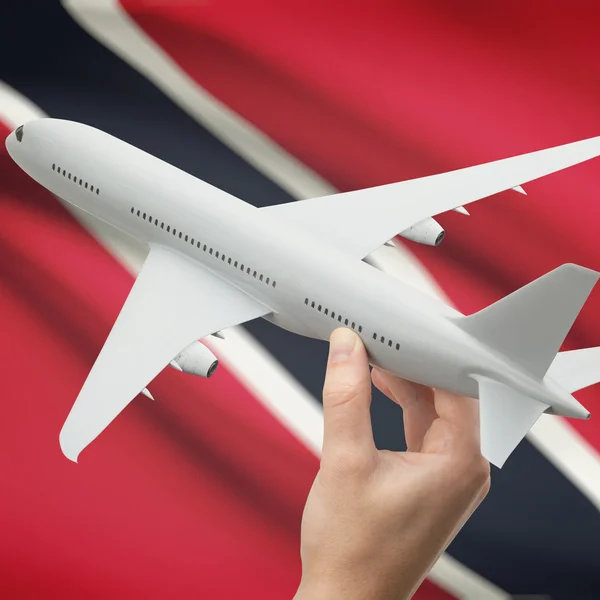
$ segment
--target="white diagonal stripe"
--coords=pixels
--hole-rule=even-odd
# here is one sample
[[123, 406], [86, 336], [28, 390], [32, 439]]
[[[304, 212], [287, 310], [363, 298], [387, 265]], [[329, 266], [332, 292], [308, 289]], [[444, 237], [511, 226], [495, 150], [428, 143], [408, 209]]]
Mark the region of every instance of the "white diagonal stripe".
[[44, 112], [27, 98], [2, 81], [0, 81], [0, 119], [11, 128], [15, 128], [28, 121], [40, 118], [46, 116]]
[[541, 453], [548, 457], [555, 466], [600, 510], [600, 454], [569, 424], [568, 420], [550, 415], [543, 414], [528, 434], [528, 438], [538, 449]]

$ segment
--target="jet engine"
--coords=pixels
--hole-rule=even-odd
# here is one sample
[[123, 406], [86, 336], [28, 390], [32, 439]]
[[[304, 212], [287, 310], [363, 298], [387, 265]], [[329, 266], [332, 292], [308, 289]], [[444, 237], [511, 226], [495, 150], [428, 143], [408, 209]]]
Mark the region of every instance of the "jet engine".
[[190, 374], [208, 378], [212, 376], [218, 365], [218, 360], [208, 348], [198, 341], [195, 341], [187, 347], [181, 352], [170, 362], [170, 366], [175, 369]]
[[405, 238], [424, 245], [437, 246], [441, 243], [445, 235], [445, 231], [435, 219], [430, 217], [419, 222], [403, 231], [397, 234]]

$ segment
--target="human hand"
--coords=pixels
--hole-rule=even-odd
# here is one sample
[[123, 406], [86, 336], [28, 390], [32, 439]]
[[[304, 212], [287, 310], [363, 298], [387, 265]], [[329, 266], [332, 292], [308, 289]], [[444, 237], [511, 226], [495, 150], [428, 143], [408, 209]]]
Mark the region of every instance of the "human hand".
[[432, 566], [488, 492], [490, 483], [489, 466], [480, 454], [478, 405], [475, 400], [411, 383], [375, 368], [372, 372], [373, 384], [403, 408], [407, 452], [380, 451], [375, 448], [370, 420], [371, 382], [366, 351], [359, 337], [349, 329], [337, 329], [331, 336], [328, 366], [323, 394], [324, 438], [320, 469], [310, 491], [303, 515], [301, 548], [302, 578], [295, 600], [394, 600], [410, 598]]

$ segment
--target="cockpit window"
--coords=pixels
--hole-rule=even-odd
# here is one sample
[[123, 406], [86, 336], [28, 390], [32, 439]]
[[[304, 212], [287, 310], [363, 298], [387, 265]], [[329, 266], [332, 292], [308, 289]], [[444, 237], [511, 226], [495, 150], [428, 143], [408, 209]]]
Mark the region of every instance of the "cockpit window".
[[21, 142], [23, 138], [23, 124], [16, 129], [15, 134], [16, 137], [18, 142]]

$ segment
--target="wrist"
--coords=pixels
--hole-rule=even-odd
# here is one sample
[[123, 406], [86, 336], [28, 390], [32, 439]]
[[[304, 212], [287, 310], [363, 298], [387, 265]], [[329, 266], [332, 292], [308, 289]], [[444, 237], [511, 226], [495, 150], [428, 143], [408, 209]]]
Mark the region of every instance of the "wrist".
[[338, 600], [342, 598], [346, 600], [407, 600], [411, 598], [413, 590], [408, 590], [397, 581], [391, 582], [386, 582], [374, 572], [362, 576], [354, 572], [351, 576], [322, 577], [310, 578], [303, 577], [295, 596], [293, 600]]
[[307, 581], [303, 578], [293, 600], [330, 600], [342, 598], [345, 600], [355, 600], [355, 594], [348, 595], [343, 585], [339, 585], [332, 581], [315, 580]]

